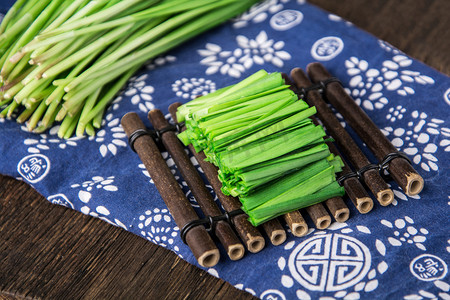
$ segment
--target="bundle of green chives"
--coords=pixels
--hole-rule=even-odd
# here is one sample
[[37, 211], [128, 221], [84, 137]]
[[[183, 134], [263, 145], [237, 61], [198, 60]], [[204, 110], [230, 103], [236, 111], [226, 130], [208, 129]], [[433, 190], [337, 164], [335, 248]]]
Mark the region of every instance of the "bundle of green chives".
[[17, 111], [17, 121], [21, 123], [26, 121], [29, 131], [42, 132], [48, 129], [56, 121], [62, 121], [58, 134], [60, 138], [69, 138], [75, 131], [77, 136], [96, 134], [94, 129], [100, 127], [103, 114], [107, 106], [124, 84], [141, 65], [164, 52], [244, 11], [257, 1], [223, 0], [123, 0], [43, 0], [39, 1], [17, 0], [5, 16], [0, 26], [0, 118], [10, 117]]
[[209, 161], [219, 168], [218, 176], [222, 183], [222, 189], [225, 194], [239, 197], [243, 209], [249, 216], [250, 222], [256, 226], [275, 217], [297, 209], [309, 206], [332, 197], [343, 195], [344, 190], [336, 181], [336, 172], [341, 172], [342, 160], [330, 153], [324, 139], [325, 133], [322, 127], [314, 125], [309, 117], [316, 112], [315, 107], [310, 107], [285, 85], [280, 73], [267, 73], [263, 69], [236, 84], [219, 90], [191, 101], [179, 107], [177, 113], [177, 120], [186, 122], [186, 130], [178, 135], [180, 139], [185, 145], [192, 144], [198, 152], [203, 151]]

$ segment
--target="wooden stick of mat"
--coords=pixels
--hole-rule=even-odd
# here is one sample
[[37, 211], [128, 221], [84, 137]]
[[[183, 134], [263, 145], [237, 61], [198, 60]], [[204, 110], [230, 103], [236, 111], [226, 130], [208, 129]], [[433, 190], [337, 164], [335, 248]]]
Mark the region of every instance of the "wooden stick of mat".
[[[337, 222], [344, 222], [349, 219], [350, 214], [349, 210], [342, 197], [334, 197], [325, 201], [325, 204]], [[313, 220], [317, 228], [322, 227], [328, 227], [326, 223], [321, 222], [321, 217], [320, 212], [321, 210], [323, 214], [322, 207], [317, 207], [316, 209], [312, 209], [310, 216]], [[286, 73], [282, 73], [282, 76], [286, 84], [290, 85], [290, 89], [296, 93], [298, 93], [297, 87], [292, 81], [290, 77]], [[313, 120], [317, 125], [318, 123], [314, 117]]]
[[[149, 135], [142, 135], [135, 140], [134, 147], [144, 165], [148, 171], [165, 203], [179, 228], [183, 228], [184, 225], [194, 220], [198, 220], [198, 217], [171, 172], [153, 140]], [[186, 237], [186, 242], [200, 265], [204, 267], [212, 267], [216, 265], [220, 258], [219, 250], [203, 226], [196, 226], [187, 232]], [[122, 118], [121, 123], [127, 135], [129, 136], [138, 129], [145, 130], [145, 127], [141, 120], [136, 113], [128, 113]]]
[[[204, 183], [185, 151], [181, 143], [173, 131], [167, 131], [161, 134], [161, 139], [166, 149], [169, 153], [193, 195], [205, 215], [211, 217], [222, 215], [222, 212], [214, 201], [211, 194], [206, 188]], [[231, 260], [236, 260], [240, 259], [244, 256], [245, 250], [243, 246], [231, 227], [226, 221], [219, 221], [214, 227], [214, 233], [224, 247], [228, 255]], [[170, 126], [169, 122], [165, 118], [160, 109], [154, 109], [149, 112], [148, 117], [153, 126], [157, 130], [161, 130]]]
[[[346, 121], [366, 144], [380, 162], [390, 153], [397, 153], [398, 151], [384, 135], [380, 130], [368, 116], [354, 101], [346, 92], [342, 86], [337, 82], [328, 83], [328, 85], [324, 92], [327, 99], [343, 116]], [[424, 180], [411, 165], [408, 161], [402, 158], [394, 158], [389, 164], [389, 172], [391, 176], [404, 191], [407, 195], [412, 196], [418, 194], [423, 188], [424, 184]], [[315, 82], [323, 81], [333, 76], [319, 63], [312, 63], [307, 66], [307, 72], [310, 78]]]
[[350, 216], [350, 212], [342, 197], [337, 196], [339, 197], [334, 197], [329, 199], [325, 201], [326, 206], [337, 222], [344, 222], [348, 220]]
[[292, 211], [294, 212], [287, 213], [283, 215], [283, 218], [290, 229], [293, 235], [298, 237], [305, 236], [308, 232], [308, 226], [300, 211]]
[[[304, 100], [308, 102], [309, 105], [316, 107], [317, 115], [325, 126], [328, 132], [336, 141], [340, 149], [345, 156], [355, 168], [360, 169], [370, 164], [370, 162], [341, 124], [327, 104], [322, 100], [321, 96], [317, 90], [310, 90], [305, 96]], [[383, 206], [391, 204], [394, 199], [394, 195], [392, 191], [376, 169], [371, 169], [362, 173], [362, 179], [375, 196], [379, 203]], [[291, 72], [291, 76], [298, 89], [310, 87], [312, 83], [300, 68], [294, 68]]]
[[[347, 195], [359, 212], [363, 214], [367, 213], [372, 210], [374, 205], [372, 199], [367, 192], [359, 180], [355, 177], [351, 177], [343, 181], [343, 185], [345, 189]], [[347, 174], [352, 173], [352, 170], [333, 143], [327, 143], [330, 150], [333, 154], [341, 156], [344, 165], [340, 174], [342, 176]]]
[[[217, 168], [210, 163], [203, 160], [206, 158], [203, 152], [197, 153], [193, 147], [189, 147], [190, 151], [195, 156], [205, 175], [220, 201], [225, 211], [230, 212], [241, 208], [241, 204], [237, 198], [225, 195], [221, 191], [222, 184], [218, 178]], [[263, 249], [265, 245], [265, 241], [264, 238], [258, 230], [247, 220], [248, 217], [245, 213], [237, 216], [233, 217], [233, 222], [236, 230], [248, 250], [253, 253], [257, 253]], [[169, 111], [175, 122], [177, 122], [176, 115], [177, 108], [182, 104], [177, 102], [169, 106]]]

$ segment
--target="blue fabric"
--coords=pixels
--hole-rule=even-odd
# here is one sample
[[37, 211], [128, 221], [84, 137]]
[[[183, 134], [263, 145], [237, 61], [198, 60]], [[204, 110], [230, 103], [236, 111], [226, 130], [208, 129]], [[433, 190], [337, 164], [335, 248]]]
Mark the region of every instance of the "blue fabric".
[[[308, 63], [320, 60], [333, 75], [338, 77], [355, 99], [395, 145], [410, 156], [414, 166], [425, 179], [425, 187], [419, 196], [408, 197], [392, 182], [396, 200], [387, 208], [375, 203], [374, 209], [366, 215], [360, 215], [348, 201], [352, 216], [345, 224], [334, 223], [324, 231], [312, 229], [304, 238], [295, 238], [289, 234], [286, 242], [278, 247], [268, 244], [262, 252], [255, 254], [247, 253], [242, 260], [231, 262], [222, 251], [220, 263], [207, 271], [263, 299], [358, 299], [386, 298], [391, 299], [450, 298], [448, 264], [450, 255], [449, 214], [450, 199], [448, 182], [449, 172], [450, 131], [449, 127], [450, 81], [448, 77], [409, 57], [392, 46], [360, 30], [348, 22], [301, 1], [267, 1], [242, 16], [199, 37], [159, 58], [141, 70], [128, 83], [106, 113], [103, 128], [92, 138], [57, 139], [55, 128], [44, 134], [28, 133], [25, 127], [10, 120], [0, 119], [0, 172], [28, 182], [50, 201], [102, 219], [171, 250], [190, 263], [198, 265], [189, 250], [181, 241], [178, 229], [138, 157], [127, 145], [127, 139], [118, 121], [126, 112], [137, 111], [147, 125], [146, 113], [155, 106], [167, 114], [168, 105], [176, 101], [185, 102], [196, 96], [236, 82], [260, 69], [288, 72], [295, 67], [305, 68]], [[195, 202], [166, 152], [162, 153], [195, 207]]]

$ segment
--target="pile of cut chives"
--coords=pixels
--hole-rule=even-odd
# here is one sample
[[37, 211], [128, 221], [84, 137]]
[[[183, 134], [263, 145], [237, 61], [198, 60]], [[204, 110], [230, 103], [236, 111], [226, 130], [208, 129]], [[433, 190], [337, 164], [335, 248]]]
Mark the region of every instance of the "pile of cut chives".
[[344, 190], [336, 180], [336, 173], [341, 171], [342, 161], [330, 153], [324, 139], [325, 133], [322, 127], [314, 125], [309, 117], [316, 112], [314, 107], [310, 107], [285, 85], [280, 73], [268, 74], [265, 70], [260, 70], [237, 84], [223, 88], [213, 93], [195, 99], [179, 107], [177, 114], [178, 121], [185, 121], [186, 130], [177, 136], [185, 145], [192, 144], [198, 152], [204, 151], [208, 161], [219, 167], [219, 178], [223, 184], [222, 189], [225, 194], [239, 197], [244, 211], [248, 214], [250, 222], [256, 226], [285, 213], [312, 205], [335, 196], [343, 196]]
[[0, 98], [0, 118], [15, 117], [19, 123], [27, 122], [28, 130], [40, 133], [52, 126], [55, 121], [61, 121], [58, 136], [68, 138], [75, 132], [78, 137], [85, 134], [94, 135], [95, 129], [100, 127], [103, 114], [107, 106], [124, 84], [141, 65], [164, 52], [246, 10], [257, 1], [223, 0], [125, 0], [44, 0], [38, 1], [18, 0], [5, 16], [0, 26], [0, 77], [1, 81]]

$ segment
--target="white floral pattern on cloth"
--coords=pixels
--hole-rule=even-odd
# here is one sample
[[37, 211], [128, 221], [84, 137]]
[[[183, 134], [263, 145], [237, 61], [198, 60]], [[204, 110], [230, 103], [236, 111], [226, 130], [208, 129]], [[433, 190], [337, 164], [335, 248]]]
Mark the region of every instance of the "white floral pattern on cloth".
[[390, 112], [386, 115], [386, 119], [387, 119], [392, 122], [396, 122], [394, 121], [403, 119], [404, 115], [406, 111], [406, 107], [405, 109], [402, 105], [396, 105], [398, 106], [389, 108], [388, 112]]
[[403, 52], [398, 49], [387, 42], [386, 42], [382, 40], [378, 40], [378, 43], [380, 47], [381, 48], [385, 51], [394, 54], [403, 54]]
[[[371, 231], [368, 227], [360, 225], [353, 229], [349, 228], [347, 224], [334, 222], [326, 231], [311, 230], [307, 236], [313, 236], [303, 241], [294, 240], [285, 244], [284, 250], [288, 251], [289, 257], [281, 256], [277, 262], [278, 269], [284, 273], [281, 277], [281, 284], [287, 289], [297, 288], [299, 283], [304, 289], [297, 289], [296, 294], [299, 299], [313, 299], [311, 291], [319, 291], [329, 294], [320, 299], [359, 299], [363, 293], [369, 293], [377, 289], [379, 284], [377, 276], [386, 272], [388, 268], [386, 261], [380, 260], [375, 266], [368, 246], [348, 234], [355, 231], [363, 234], [370, 235]], [[386, 252], [386, 247], [382, 241], [376, 238], [374, 246], [380, 256], [385, 258]]]
[[126, 88], [125, 87], [124, 95], [131, 98], [131, 103], [138, 106], [139, 110], [145, 113], [155, 108], [152, 95], [154, 92], [154, 87], [150, 85], [147, 85], [146, 81], [149, 76], [148, 74], [142, 74], [140, 75], [131, 77]]
[[421, 199], [421, 198], [420, 194], [411, 196], [406, 195], [402, 189], [398, 187], [394, 188], [388, 183], [388, 184], [391, 188], [394, 194], [394, 199], [392, 203], [392, 205], [397, 206], [398, 204], [398, 200], [407, 201], [411, 198], [417, 200]]
[[102, 157], [106, 157], [108, 153], [115, 155], [117, 154], [117, 147], [127, 147], [126, 139], [126, 135], [120, 123], [119, 117], [114, 117], [114, 113], [108, 113], [105, 117], [102, 122], [102, 129], [96, 132], [95, 136], [89, 137], [89, 140], [93, 140], [100, 144], [99, 151]]
[[175, 62], [176, 61], [176, 57], [172, 55], [164, 55], [166, 56], [161, 56], [156, 58], [149, 63], [144, 67], [149, 70], [153, 70], [160, 66], [162, 66], [166, 64]]
[[346, 19], [342, 19], [341, 17], [334, 14], [330, 14], [329, 13], [328, 18], [330, 21], [339, 22], [344, 22], [347, 26], [351, 26], [354, 24], [350, 22], [345, 20]]
[[[23, 141], [24, 145], [28, 147], [27, 150], [30, 153], [40, 153], [43, 151], [51, 150], [55, 147], [62, 149], [66, 149], [67, 146], [74, 147], [78, 146], [76, 142], [84, 138], [82, 137], [72, 137], [68, 139], [60, 139], [57, 134], [60, 126], [59, 125], [51, 128], [47, 133], [43, 133], [35, 136], [37, 138], [28, 138]], [[20, 128], [25, 131], [29, 131], [28, 130], [25, 125]]]
[[216, 84], [212, 80], [203, 78], [182, 78], [175, 81], [172, 85], [172, 91], [175, 92], [176, 96], [185, 99], [194, 99], [199, 96], [205, 95], [212, 92], [216, 91]]
[[397, 54], [392, 59], [383, 61], [382, 65], [380, 69], [370, 67], [368, 61], [352, 56], [344, 62], [347, 69], [347, 74], [352, 77], [349, 82], [350, 89], [348, 94], [352, 95], [358, 105], [362, 105], [366, 110], [382, 109], [389, 101], [385, 94], [388, 91], [395, 91], [398, 95], [407, 96], [415, 94], [415, 84], [423, 85], [434, 84], [434, 79], [417, 71], [406, 69], [407, 67], [411, 66], [413, 61], [405, 55]]
[[416, 294], [409, 294], [404, 296], [403, 299], [406, 300], [428, 299], [450, 299], [450, 286], [448, 283], [441, 280], [437, 280], [433, 282], [436, 288], [437, 292], [432, 292], [423, 290], [423, 289], [419, 290]]
[[388, 242], [393, 246], [397, 247], [401, 246], [405, 244], [414, 244], [418, 248], [424, 251], [426, 250], [424, 243], [429, 232], [428, 230], [422, 227], [418, 229], [417, 225], [414, 225], [414, 220], [408, 216], [404, 216], [406, 217], [396, 219], [392, 222], [385, 219], [381, 219], [380, 223], [386, 227], [394, 230], [393, 232], [393, 236], [388, 237]]
[[[245, 27], [252, 23], [260, 23], [268, 19], [269, 15], [272, 15], [280, 11], [284, 8], [284, 4], [291, 0], [265, 0], [265, 1], [258, 3], [254, 5], [246, 12], [242, 14], [233, 20], [233, 28], [240, 28]], [[296, 1], [300, 4], [304, 3], [304, 1]]]
[[282, 50], [285, 44], [282, 40], [276, 42], [272, 39], [269, 39], [265, 31], [261, 31], [254, 39], [250, 39], [241, 34], [236, 37], [237, 48], [233, 50], [223, 50], [220, 45], [209, 43], [205, 45], [205, 49], [198, 50], [199, 54], [204, 57], [199, 63], [208, 67], [205, 72], [208, 76], [220, 72], [220, 74], [237, 78], [241, 77], [242, 73], [251, 68], [254, 64], [259, 65], [266, 63], [270, 63], [281, 68], [284, 64], [284, 60], [291, 60], [291, 55], [286, 51]]
[[256, 296], [256, 292], [252, 289], [247, 287], [245, 287], [245, 285], [241, 283], [237, 283], [239, 284], [234, 285], [235, 288], [245, 291], [253, 295], [254, 296]]
[[123, 229], [128, 230], [127, 226], [120, 221], [116, 218], [111, 216], [110, 210], [104, 205], [92, 205], [92, 200], [94, 200], [98, 192], [102, 190], [108, 192], [118, 192], [118, 187], [113, 184], [116, 176], [110, 176], [106, 178], [99, 176], [95, 176], [90, 180], [85, 181], [80, 184], [76, 183], [71, 185], [71, 188], [78, 189], [78, 200], [82, 202], [83, 206], [79, 209], [84, 214], [99, 218], [115, 226], [122, 227]]
[[413, 158], [413, 163], [420, 165], [422, 169], [428, 172], [431, 170], [436, 171], [439, 169], [438, 162], [438, 157], [436, 157], [439, 147], [443, 147], [445, 152], [450, 152], [450, 140], [445, 137], [450, 137], [450, 129], [445, 127], [441, 127], [444, 121], [436, 118], [431, 118], [424, 112], [421, 113], [416, 110], [411, 113], [412, 121], [409, 121], [406, 128], [401, 128], [386, 127], [382, 130], [385, 135], [390, 138], [393, 145]]
[[167, 208], [154, 208], [151, 210], [146, 210], [143, 214], [139, 216], [139, 220], [138, 227], [141, 231], [141, 235], [154, 243], [164, 247], [171, 247], [175, 252], [179, 252], [179, 247], [174, 244], [174, 240], [179, 234], [179, 228], [175, 225], [171, 215]]

